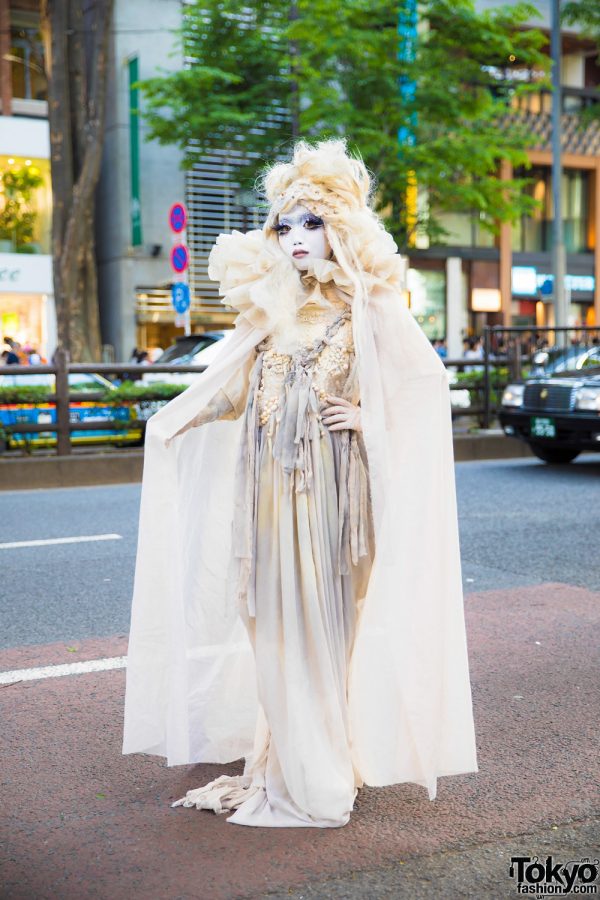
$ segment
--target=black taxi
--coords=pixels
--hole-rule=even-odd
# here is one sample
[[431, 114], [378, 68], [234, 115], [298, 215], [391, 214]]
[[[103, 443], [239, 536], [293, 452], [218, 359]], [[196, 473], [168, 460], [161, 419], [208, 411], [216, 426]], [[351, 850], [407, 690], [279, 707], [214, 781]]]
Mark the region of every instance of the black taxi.
[[600, 451], [600, 365], [579, 370], [552, 375], [532, 377], [522, 383], [509, 384], [503, 392], [499, 420], [505, 434], [525, 441], [537, 457], [549, 463], [569, 463], [584, 451]]

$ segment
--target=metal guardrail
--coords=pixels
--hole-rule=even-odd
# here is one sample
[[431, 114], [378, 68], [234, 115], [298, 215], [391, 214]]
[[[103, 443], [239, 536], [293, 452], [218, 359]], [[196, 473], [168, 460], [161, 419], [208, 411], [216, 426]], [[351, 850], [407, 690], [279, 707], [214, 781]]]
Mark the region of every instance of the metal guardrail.
[[[590, 337], [590, 343], [600, 339], [600, 327], [586, 326], [564, 328], [527, 326], [486, 326], [484, 330], [482, 358], [442, 358], [444, 365], [467, 372], [482, 371], [483, 377], [480, 385], [467, 384], [459, 382], [451, 385], [451, 390], [469, 390], [470, 394], [478, 396], [478, 403], [465, 408], [452, 407], [453, 418], [465, 416], [477, 417], [482, 428], [488, 429], [497, 410], [500, 393], [509, 382], [522, 380], [523, 366], [530, 362], [540, 335], [547, 334], [564, 341], [564, 346], [568, 346], [567, 339], [570, 333], [582, 345]], [[15, 375], [53, 374], [56, 380], [55, 391], [47, 396], [47, 400], [56, 406], [56, 423], [20, 423], [10, 426], [10, 430], [18, 433], [57, 432], [57, 455], [70, 455], [72, 451], [71, 431], [112, 430], [124, 424], [116, 420], [101, 422], [70, 421], [70, 401], [105, 399], [105, 395], [95, 392], [75, 392], [69, 390], [69, 374], [130, 375], [137, 379], [145, 373], [202, 373], [207, 366], [163, 364], [157, 363], [147, 366], [131, 363], [69, 363], [63, 350], [55, 354], [55, 365], [16, 365], [0, 366], [0, 374]], [[150, 390], [145, 392], [144, 401], [165, 400], [164, 395]], [[501, 378], [497, 370], [502, 367], [508, 368], [508, 376]], [[500, 340], [506, 344], [506, 353], [497, 353]], [[145, 429], [145, 420], [137, 420], [134, 424], [136, 428]]]
[[[119, 420], [113, 420], [102, 422], [70, 422], [70, 402], [74, 400], [98, 400], [104, 396], [95, 392], [71, 392], [69, 388], [69, 374], [91, 374], [112, 375], [133, 374], [139, 378], [150, 367], [129, 363], [117, 364], [95, 363], [69, 363], [65, 351], [58, 351], [55, 355], [55, 365], [16, 365], [0, 366], [0, 374], [17, 375], [51, 374], [55, 376], [55, 392], [48, 395], [47, 400], [54, 403], [56, 408], [56, 422], [48, 423], [18, 423], [10, 426], [10, 430], [15, 433], [33, 433], [53, 431], [57, 434], [57, 455], [70, 455], [72, 451], [71, 431], [100, 430], [112, 430], [119, 426]], [[161, 365], [157, 363], [151, 366], [152, 373], [202, 373], [207, 366]], [[148, 401], [165, 399], [161, 394], [148, 391], [143, 399]], [[145, 420], [135, 421], [135, 427], [145, 429]]]

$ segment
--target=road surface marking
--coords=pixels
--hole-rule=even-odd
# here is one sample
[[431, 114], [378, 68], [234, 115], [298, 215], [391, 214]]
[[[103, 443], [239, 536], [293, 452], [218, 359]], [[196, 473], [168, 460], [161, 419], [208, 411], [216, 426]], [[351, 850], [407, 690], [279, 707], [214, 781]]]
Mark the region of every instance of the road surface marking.
[[59, 544], [67, 544], [83, 542], [98, 541], [117, 540], [122, 539], [122, 535], [118, 534], [101, 534], [95, 535], [81, 536], [23, 541], [10, 542], [0, 543], [0, 549], [9, 549], [26, 547], [43, 546]]
[[[116, 657], [61, 664], [50, 665], [39, 667], [0, 671], [0, 686], [25, 681], [111, 670], [121, 669], [127, 667], [127, 656]], [[226, 644], [216, 644], [198, 648], [188, 651], [187, 659], [202, 659], [208, 657], [213, 657], [224, 653], [228, 654], [241, 651], [252, 653], [251, 645], [246, 642], [236, 642], [230, 645]]]
[[119, 669], [126, 667], [126, 656], [107, 658], [63, 664], [52, 665], [27, 669], [19, 669], [0, 672], [0, 685], [4, 685], [16, 683], [23, 681], [35, 680], [62, 676]]

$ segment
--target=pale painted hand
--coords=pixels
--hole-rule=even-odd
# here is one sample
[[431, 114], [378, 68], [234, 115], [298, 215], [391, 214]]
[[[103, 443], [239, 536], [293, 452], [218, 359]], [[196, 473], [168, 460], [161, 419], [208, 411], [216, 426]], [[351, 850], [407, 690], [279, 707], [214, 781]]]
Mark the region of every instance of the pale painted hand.
[[327, 395], [326, 400], [333, 404], [323, 411], [322, 416], [322, 421], [332, 430], [352, 429], [358, 431], [362, 431], [361, 420], [361, 411], [360, 407], [343, 398], [331, 395]]

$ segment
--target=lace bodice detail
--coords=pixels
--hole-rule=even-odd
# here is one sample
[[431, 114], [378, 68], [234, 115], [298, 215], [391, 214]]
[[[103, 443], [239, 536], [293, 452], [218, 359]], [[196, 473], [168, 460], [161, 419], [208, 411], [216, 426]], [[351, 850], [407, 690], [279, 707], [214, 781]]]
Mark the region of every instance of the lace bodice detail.
[[[319, 412], [330, 405], [325, 399], [328, 394], [345, 397], [357, 403], [356, 372], [351, 320], [348, 305], [342, 302], [324, 306], [314, 304], [300, 308], [297, 315], [297, 336], [300, 347], [296, 354], [289, 352], [289, 335], [279, 341], [276, 335], [270, 335], [257, 348], [263, 355], [262, 368], [258, 394], [259, 423], [265, 426], [280, 404], [285, 380], [297, 357], [308, 357], [307, 366], [312, 369], [312, 386], [318, 399]], [[330, 336], [317, 354], [309, 354], [313, 347], [326, 336], [329, 328]], [[340, 321], [342, 314], [348, 317]]]

